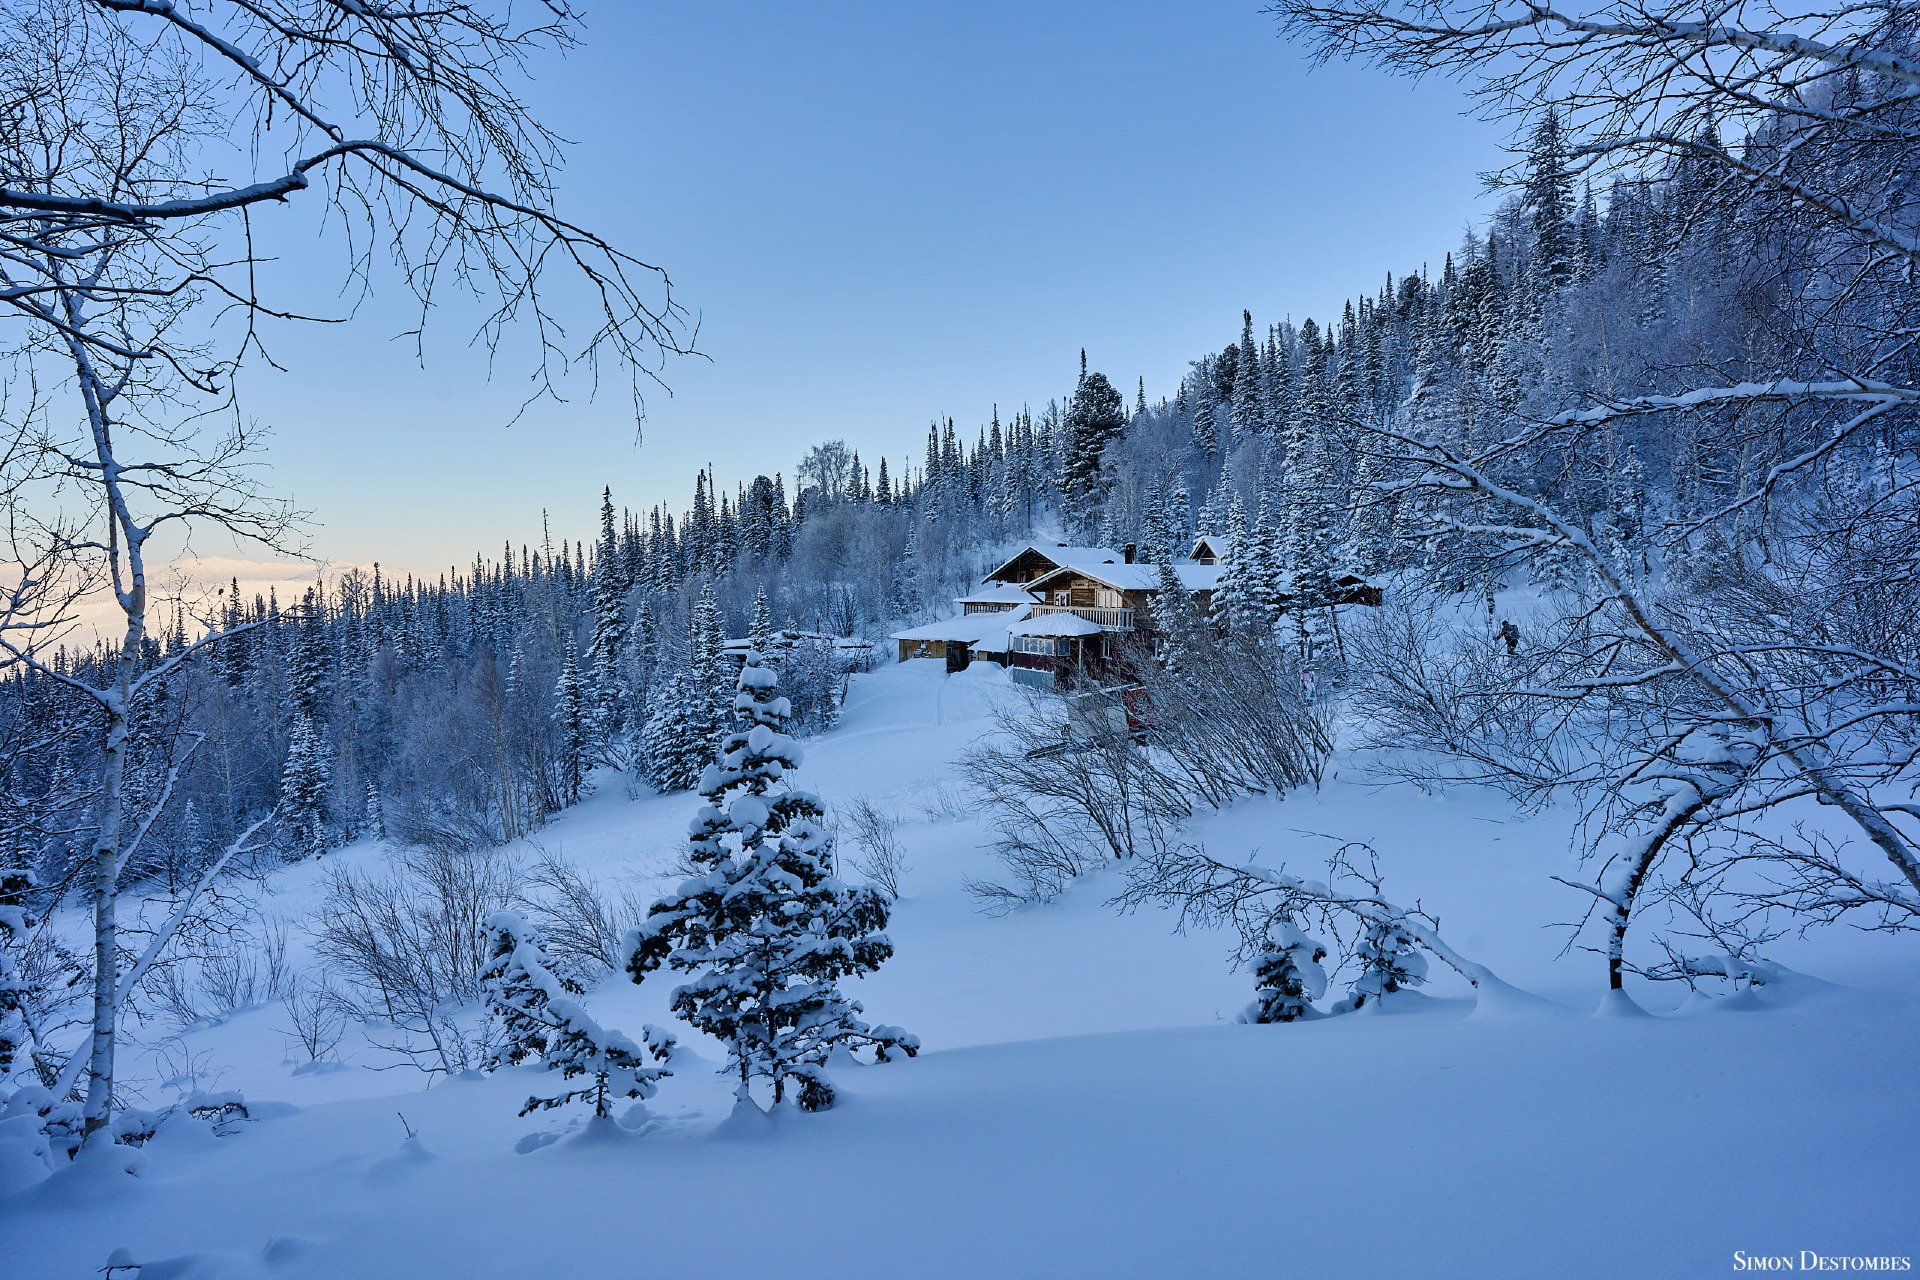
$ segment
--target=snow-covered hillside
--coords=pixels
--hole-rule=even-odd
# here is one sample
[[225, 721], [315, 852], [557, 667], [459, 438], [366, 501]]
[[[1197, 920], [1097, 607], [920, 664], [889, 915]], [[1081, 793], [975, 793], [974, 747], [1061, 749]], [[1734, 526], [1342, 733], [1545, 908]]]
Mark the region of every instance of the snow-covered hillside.
[[[1422, 902], [1455, 946], [1535, 997], [1482, 1005], [1449, 973], [1359, 1014], [1270, 1027], [1235, 1024], [1252, 991], [1223, 934], [1175, 934], [1163, 913], [1114, 911], [1117, 875], [1088, 876], [1057, 902], [994, 918], [978, 913], [962, 881], [993, 872], [982, 815], [971, 811], [950, 767], [1013, 688], [990, 666], [953, 676], [923, 660], [856, 677], [841, 726], [810, 744], [798, 781], [835, 804], [861, 794], [900, 816], [909, 865], [890, 931], [898, 954], [854, 991], [871, 1018], [908, 1028], [925, 1044], [917, 1060], [834, 1069], [842, 1100], [829, 1112], [730, 1120], [731, 1086], [710, 1071], [720, 1049], [677, 1026], [688, 1049], [657, 1096], [608, 1132], [581, 1125], [576, 1109], [515, 1116], [539, 1073], [529, 1068], [434, 1084], [364, 1040], [344, 1043], [338, 1069], [299, 1068], [277, 1003], [149, 1041], [130, 1077], [150, 1107], [195, 1088], [242, 1090], [256, 1118], [220, 1138], [190, 1119], [163, 1127], [128, 1178], [100, 1158], [128, 1156], [104, 1143], [58, 1174], [0, 1200], [0, 1274], [31, 1279], [96, 1275], [112, 1260], [144, 1265], [122, 1277], [927, 1276], [1709, 1276], [1734, 1272], [1737, 1255], [1913, 1255], [1919, 1177], [1920, 952], [1902, 942], [1837, 933], [1778, 953], [1810, 977], [1719, 1001], [1635, 988], [1651, 1015], [1593, 1015], [1605, 979], [1595, 956], [1561, 952], [1573, 894], [1548, 878], [1567, 866], [1565, 817], [1520, 818], [1491, 795], [1431, 797], [1335, 774], [1319, 794], [1245, 803], [1196, 823], [1191, 834], [1219, 852], [1308, 867], [1345, 839], [1371, 842], [1396, 900]], [[612, 782], [540, 833], [540, 843], [602, 879], [648, 895], [672, 882], [694, 796], [629, 798]], [[293, 922], [313, 910], [325, 866], [380, 861], [391, 851], [364, 843], [277, 874], [265, 909]], [[638, 987], [616, 977], [586, 997], [595, 1018], [625, 1030], [669, 1021], [666, 978]]]

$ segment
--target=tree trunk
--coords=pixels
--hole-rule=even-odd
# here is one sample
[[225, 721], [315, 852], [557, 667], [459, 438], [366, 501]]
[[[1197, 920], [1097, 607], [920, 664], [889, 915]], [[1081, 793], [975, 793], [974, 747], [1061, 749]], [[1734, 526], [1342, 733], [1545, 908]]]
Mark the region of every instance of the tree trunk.
[[127, 690], [130, 683], [131, 653], [137, 652], [140, 627], [137, 618], [128, 626], [129, 643], [120, 657], [120, 675], [112, 695], [105, 703], [107, 726], [104, 754], [101, 821], [93, 850], [95, 911], [94, 981], [88, 1088], [84, 1105], [84, 1133], [89, 1137], [106, 1126], [111, 1118], [119, 997], [117, 919], [118, 878], [120, 871], [120, 841], [124, 810], [125, 755], [128, 732]]

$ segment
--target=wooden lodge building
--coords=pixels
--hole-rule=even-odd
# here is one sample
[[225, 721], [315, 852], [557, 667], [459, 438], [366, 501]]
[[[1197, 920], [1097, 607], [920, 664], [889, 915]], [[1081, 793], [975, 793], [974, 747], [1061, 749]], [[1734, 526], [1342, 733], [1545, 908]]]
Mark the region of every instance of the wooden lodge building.
[[[1103, 676], [1133, 642], [1152, 639], [1154, 599], [1160, 592], [1159, 566], [1135, 560], [1132, 545], [1117, 552], [1108, 548], [1029, 544], [984, 577], [978, 588], [958, 600], [959, 616], [895, 633], [899, 659], [944, 658], [949, 671], [963, 670], [976, 657], [1008, 666], [1015, 681], [1049, 688], [1063, 684], [1077, 672]], [[1171, 566], [1199, 610], [1205, 613], [1218, 586], [1230, 539], [1204, 534], [1195, 541], [1190, 558]], [[1378, 605], [1382, 592], [1355, 574], [1336, 576], [1336, 603]]]

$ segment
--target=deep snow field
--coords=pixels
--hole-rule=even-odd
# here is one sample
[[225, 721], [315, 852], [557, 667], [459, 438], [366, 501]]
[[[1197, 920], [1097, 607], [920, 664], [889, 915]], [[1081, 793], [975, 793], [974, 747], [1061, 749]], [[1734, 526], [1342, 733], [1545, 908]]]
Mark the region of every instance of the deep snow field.
[[[861, 793], [900, 815], [910, 865], [891, 929], [897, 956], [853, 989], [871, 1018], [915, 1031], [926, 1046], [918, 1060], [833, 1069], [842, 1101], [828, 1113], [729, 1121], [730, 1085], [685, 1056], [658, 1096], [609, 1132], [579, 1126], [580, 1106], [518, 1118], [534, 1069], [436, 1083], [354, 1038], [337, 1070], [300, 1070], [282, 1008], [266, 1006], [150, 1041], [126, 1070], [144, 1105], [160, 1107], [191, 1087], [243, 1090], [257, 1120], [220, 1139], [195, 1121], [162, 1128], [135, 1178], [83, 1160], [0, 1202], [0, 1278], [97, 1277], [110, 1260], [145, 1264], [118, 1277], [646, 1277], [1716, 1276], [1736, 1274], [1736, 1255], [1920, 1255], [1920, 949], [1908, 941], [1833, 932], [1774, 953], [1808, 979], [1718, 1001], [1636, 985], [1645, 1014], [1601, 1005], [1603, 961], [1564, 945], [1579, 895], [1548, 878], [1571, 867], [1566, 814], [1520, 819], [1500, 797], [1467, 791], [1442, 798], [1367, 782], [1343, 759], [1320, 793], [1244, 803], [1193, 825], [1212, 853], [1313, 870], [1338, 842], [1364, 838], [1378, 849], [1390, 899], [1424, 902], [1454, 946], [1535, 997], [1483, 1008], [1450, 972], [1361, 1014], [1279, 1026], [1236, 1025], [1252, 979], [1228, 967], [1229, 937], [1173, 933], [1167, 915], [1113, 911], [1118, 876], [1091, 876], [1057, 902], [995, 918], [977, 912], [961, 881], [993, 872], [987, 823], [966, 809], [951, 767], [1012, 686], [991, 666], [952, 676], [923, 660], [856, 677], [841, 728], [810, 743], [796, 782], [835, 804]], [[697, 799], [687, 794], [631, 800], [611, 780], [537, 836], [608, 884], [663, 887]], [[668, 976], [640, 988], [612, 978], [586, 1000], [596, 1019], [631, 1032], [658, 1021], [711, 1063], [719, 1051], [665, 1014]], [[315, 907], [321, 867], [302, 863], [275, 876], [266, 910], [296, 921]], [[380, 861], [389, 850], [363, 843], [327, 859]]]

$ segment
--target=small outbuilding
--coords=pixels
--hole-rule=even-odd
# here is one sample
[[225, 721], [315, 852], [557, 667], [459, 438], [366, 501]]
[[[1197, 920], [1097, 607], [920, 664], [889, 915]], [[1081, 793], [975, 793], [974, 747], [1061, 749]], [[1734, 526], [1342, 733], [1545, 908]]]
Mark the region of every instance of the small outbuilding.
[[1031, 604], [1014, 604], [1010, 608], [985, 612], [973, 612], [893, 633], [898, 649], [898, 661], [917, 658], [945, 659], [949, 670], [963, 670], [975, 657], [1007, 665], [1011, 648], [1009, 628], [1030, 616]]

